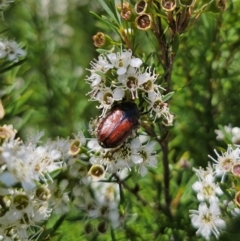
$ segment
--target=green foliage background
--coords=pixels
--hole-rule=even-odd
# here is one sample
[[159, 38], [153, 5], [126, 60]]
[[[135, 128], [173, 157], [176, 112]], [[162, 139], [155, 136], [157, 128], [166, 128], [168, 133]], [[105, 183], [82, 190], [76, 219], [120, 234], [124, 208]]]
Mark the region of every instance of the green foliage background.
[[[66, 137], [81, 129], [87, 129], [88, 121], [99, 114], [95, 103], [89, 101], [86, 95], [90, 89], [85, 80], [87, 73], [86, 68], [90, 68], [89, 62], [98, 55], [92, 43], [92, 35], [101, 30], [111, 35], [110, 31], [96, 20], [89, 12], [90, 10], [101, 14], [102, 9], [96, 0], [64, 0], [39, 1], [26, 0], [17, 2], [5, 13], [0, 25], [1, 29], [8, 38], [20, 41], [26, 48], [28, 53], [27, 58], [23, 65], [1, 75], [0, 82], [1, 93], [4, 106], [7, 112], [5, 117], [0, 124], [13, 124], [22, 138], [39, 130], [44, 130], [47, 137], [56, 138], [57, 136]], [[240, 26], [239, 15], [240, 1], [229, 1], [227, 10], [221, 14], [207, 13], [203, 14], [190, 29], [187, 33], [182, 36], [173, 71], [172, 84], [175, 93], [170, 102], [171, 111], [175, 114], [175, 121], [171, 133], [171, 163], [177, 163], [184, 159], [188, 161], [191, 166], [206, 166], [209, 160], [207, 154], [213, 155], [213, 148], [226, 147], [224, 143], [217, 142], [214, 130], [220, 125], [240, 126], [239, 104], [240, 82], [239, 68], [240, 52]], [[118, 231], [118, 240], [154, 240], [153, 231], [162, 233], [160, 241], [170, 240], [171, 234], [168, 227], [176, 231], [179, 240], [191, 240], [186, 235], [186, 231], [189, 227], [188, 211], [186, 207], [196, 209], [190, 195], [192, 181], [188, 181], [193, 174], [191, 168], [171, 170], [172, 177], [177, 181], [172, 186], [172, 197], [176, 202], [176, 209], [182, 214], [181, 219], [176, 218], [168, 224], [160, 210], [160, 204], [153, 209], [147, 208], [132, 196], [128, 195], [131, 212], [142, 213], [126, 225], [124, 232]], [[148, 175], [142, 179], [137, 176], [128, 181], [129, 186], [138, 185], [142, 196], [150, 203], [153, 199], [157, 204], [160, 199], [162, 176], [161, 163], [158, 168], [150, 171]], [[80, 235], [86, 222], [80, 220], [74, 224], [70, 221], [65, 223], [59, 231], [61, 240], [111, 240], [109, 233], [96, 238], [84, 237]], [[147, 48], [151, 43], [145, 42]], [[195, 229], [189, 232], [194, 235]], [[156, 210], [160, 211], [155, 215]]]

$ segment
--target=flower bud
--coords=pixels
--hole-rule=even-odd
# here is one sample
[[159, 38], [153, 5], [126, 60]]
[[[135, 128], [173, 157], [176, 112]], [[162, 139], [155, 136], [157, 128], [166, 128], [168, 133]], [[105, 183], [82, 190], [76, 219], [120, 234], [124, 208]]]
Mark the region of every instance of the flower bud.
[[126, 2], [122, 3], [124, 4], [119, 4], [117, 7], [118, 10], [120, 14], [121, 18], [127, 21], [130, 21], [132, 17], [133, 14], [132, 9], [130, 5], [130, 3]]
[[94, 164], [96, 165], [92, 165], [88, 173], [88, 175], [90, 175], [93, 179], [97, 181], [98, 180], [99, 180], [103, 178], [105, 174], [105, 170], [103, 166], [98, 164]]
[[240, 207], [240, 191], [238, 191], [235, 195], [235, 199], [234, 200], [237, 206]]
[[84, 228], [84, 230], [86, 234], [89, 234], [93, 233], [94, 229], [92, 224], [91, 223], [87, 223]]
[[226, 9], [226, 0], [217, 0], [216, 3], [217, 8], [221, 11], [225, 11]]
[[147, 7], [148, 5], [146, 1], [145, 0], [142, 0], [138, 1], [135, 5], [135, 10], [136, 14], [140, 15], [146, 12]]
[[36, 195], [38, 199], [42, 201], [46, 201], [50, 199], [51, 195], [51, 193], [49, 189], [45, 186], [40, 186], [35, 192]]
[[139, 15], [135, 20], [136, 25], [138, 29], [143, 30], [147, 30], [151, 28], [152, 24], [152, 17], [148, 14], [144, 14], [146, 13]]
[[79, 140], [74, 140], [70, 145], [69, 149], [69, 153], [71, 156], [75, 156], [80, 153], [81, 150], [80, 146], [81, 148], [81, 144]]
[[3, 107], [1, 99], [0, 100], [0, 119], [2, 119], [4, 117], [5, 113], [4, 107]]
[[15, 196], [13, 202], [14, 205], [17, 210], [22, 210], [26, 208], [27, 208], [27, 207], [29, 204], [29, 199], [27, 195], [23, 194], [19, 194]]
[[232, 165], [232, 169], [231, 170], [234, 176], [240, 177], [240, 163], [235, 163], [237, 164]]
[[191, 164], [189, 160], [187, 159], [181, 159], [179, 162], [179, 167], [182, 169], [190, 169], [191, 168]]
[[226, 9], [226, 0], [213, 0], [215, 1], [211, 1], [211, 3], [209, 5], [209, 11], [216, 13], [225, 11]]
[[100, 233], [106, 233], [107, 229], [108, 229], [108, 225], [107, 222], [103, 221], [99, 223], [97, 228]]
[[174, 115], [168, 112], [166, 112], [164, 117], [163, 122], [162, 120], [163, 125], [168, 126], [172, 126], [174, 118]]
[[113, 41], [110, 36], [107, 35], [101, 32], [98, 32], [97, 34], [92, 37], [94, 46], [103, 48], [111, 47], [113, 43]]
[[164, 10], [168, 12], [173, 11], [176, 7], [176, 0], [161, 0], [161, 6], [163, 9]]
[[232, 169], [233, 164], [234, 166], [235, 160], [229, 156], [227, 156], [225, 157], [221, 160], [221, 165], [224, 171], [226, 172], [230, 172]]
[[14, 130], [12, 125], [2, 125], [4, 126], [0, 126], [0, 141], [2, 138], [3, 142], [5, 140], [15, 139], [14, 138], [17, 132], [15, 129]]

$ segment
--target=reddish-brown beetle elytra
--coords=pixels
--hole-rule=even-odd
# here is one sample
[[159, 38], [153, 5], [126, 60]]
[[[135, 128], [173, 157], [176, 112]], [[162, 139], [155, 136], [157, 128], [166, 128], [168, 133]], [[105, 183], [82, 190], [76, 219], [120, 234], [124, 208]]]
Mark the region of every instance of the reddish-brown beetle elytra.
[[139, 124], [140, 112], [136, 104], [132, 102], [123, 102], [123, 103], [115, 105], [107, 114], [105, 118], [103, 118], [98, 127], [97, 131], [97, 135], [98, 141], [101, 146], [105, 148], [114, 148], [120, 145], [132, 134], [132, 130], [137, 128]]

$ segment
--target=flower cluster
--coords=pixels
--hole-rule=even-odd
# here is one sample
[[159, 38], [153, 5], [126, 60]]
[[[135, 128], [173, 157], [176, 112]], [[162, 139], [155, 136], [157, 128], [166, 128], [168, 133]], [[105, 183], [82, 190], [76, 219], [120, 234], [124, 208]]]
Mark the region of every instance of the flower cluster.
[[191, 214], [191, 220], [194, 227], [198, 229], [196, 233], [197, 235], [201, 235], [202, 236], [208, 241], [212, 233], [217, 237], [219, 236], [220, 232], [219, 230], [224, 229], [226, 224], [225, 225], [225, 221], [220, 218], [221, 213], [219, 207], [216, 202], [214, 203], [210, 203], [209, 206], [205, 203], [200, 203], [198, 209], [199, 210], [190, 210]]
[[1, 214], [0, 221], [0, 230], [1, 228], [0, 236], [1, 240], [37, 240], [43, 230], [38, 224], [49, 218], [52, 211], [49, 205], [49, 193], [48, 188], [40, 187], [33, 191], [18, 190], [17, 188], [1, 188], [1, 203], [7, 204]]
[[97, 227], [98, 232], [102, 233], [106, 232], [107, 228], [103, 229], [100, 227], [104, 226], [107, 227], [109, 223], [114, 229], [120, 226], [121, 219], [120, 217], [119, 210], [120, 194], [118, 184], [114, 183], [100, 182], [92, 182], [89, 187], [94, 196], [88, 195], [85, 191], [84, 196], [79, 194], [79, 200], [77, 203], [75, 200], [75, 205], [86, 213], [86, 215], [90, 220], [92, 219], [99, 220], [99, 223]]
[[[49, 140], [43, 145], [41, 141], [43, 133], [39, 133], [24, 142], [18, 138], [15, 138], [16, 132], [12, 125], [5, 125], [0, 128], [0, 162], [1, 204], [5, 209], [1, 209], [0, 222], [0, 239], [23, 240], [37, 240], [43, 232], [42, 223], [48, 220], [52, 213], [63, 214], [68, 212], [70, 208], [71, 197], [74, 204], [79, 207], [81, 211], [85, 212], [85, 216], [90, 219], [94, 218], [99, 220], [98, 232], [103, 231], [101, 228], [103, 224], [107, 227], [108, 223], [115, 228], [120, 225], [120, 217], [118, 208], [119, 202], [119, 190], [117, 184], [105, 183], [97, 183], [93, 177], [92, 168], [88, 170], [90, 165], [80, 159], [89, 161], [91, 151], [86, 151], [87, 141], [82, 132], [80, 132], [74, 135], [74, 140], [64, 139], [58, 139], [54, 141]], [[59, 178], [59, 173], [64, 173], [63, 178]], [[117, 173], [119, 178], [120, 172]]]
[[118, 148], [111, 149], [107, 149], [103, 148], [98, 144], [97, 140], [91, 140], [88, 144], [90, 149], [95, 150], [95, 154], [90, 158], [90, 162], [93, 166], [90, 170], [90, 174], [96, 178], [102, 179], [105, 174], [105, 170], [102, 166], [106, 167], [106, 172], [110, 173], [114, 173], [127, 167], [130, 170], [133, 166], [139, 171], [142, 176], [146, 175], [147, 171], [147, 166], [156, 167], [157, 165], [157, 159], [156, 155], [154, 151], [155, 142], [149, 142], [145, 145], [142, 145], [140, 138], [136, 137], [129, 142], [127, 142], [122, 146]]
[[[158, 119], [162, 120], [162, 124], [166, 126], [172, 125], [173, 120], [173, 116], [170, 112], [166, 102], [170, 95], [166, 96], [161, 94], [162, 87], [156, 83], [158, 76], [150, 67], [142, 68], [143, 61], [139, 58], [133, 56], [131, 50], [125, 50], [115, 53], [101, 54], [98, 59], [91, 62], [90, 76], [87, 77], [87, 81], [92, 89], [89, 94], [92, 100], [100, 102], [98, 108], [103, 110], [99, 118], [91, 122], [91, 134], [98, 138], [92, 139], [88, 142], [87, 146], [91, 153], [90, 163], [93, 165], [89, 172], [92, 177], [97, 180], [104, 178], [106, 173], [115, 173], [126, 168], [130, 170], [134, 167], [143, 177], [147, 172], [147, 166], [156, 167], [157, 163], [157, 159], [154, 150], [155, 143], [150, 141], [146, 137], [140, 138], [136, 135], [136, 131], [139, 121], [139, 109], [147, 112], [151, 121]], [[101, 131], [104, 139], [109, 138], [114, 140], [114, 133], [110, 132], [107, 135], [107, 129], [112, 128], [112, 124], [117, 135], [127, 132], [130, 133], [119, 140], [119, 145], [107, 146], [100, 140], [99, 136]], [[117, 118], [122, 115], [128, 125], [130, 129], [124, 130], [117, 126], [122, 120]], [[111, 115], [105, 126], [102, 122], [110, 115]], [[126, 114], [125, 109], [131, 114]], [[139, 103], [138, 106], [133, 103]]]
[[[200, 13], [201, 9], [205, 7], [209, 8], [212, 12], [218, 12], [226, 10], [226, 2], [222, 0], [218, 0], [206, 2], [202, 5], [193, 0], [158, 0], [161, 6], [157, 12], [159, 14], [165, 19], [166, 18], [168, 23], [170, 32], [175, 33], [181, 34], [186, 31], [191, 23], [198, 18], [198, 14]], [[146, 31], [150, 29], [155, 30], [155, 26], [154, 21], [155, 16], [151, 10], [151, 4], [146, 0], [137, 0], [134, 6], [133, 6], [127, 2], [122, 2], [124, 3], [118, 5], [118, 10], [121, 18], [125, 21], [130, 22], [135, 20], [135, 27], [142, 31]]]
[[[206, 170], [200, 168], [194, 170], [199, 180], [195, 182], [192, 187], [197, 194], [197, 198], [200, 203], [198, 210], [190, 210], [190, 215], [193, 226], [198, 229], [196, 233], [208, 240], [213, 233], [217, 238], [220, 234], [220, 231], [226, 227], [226, 223], [224, 219], [224, 213], [229, 213], [230, 216], [239, 216], [240, 212], [240, 192], [238, 185], [240, 174], [240, 146], [234, 146], [229, 145], [226, 151], [220, 154], [215, 150], [217, 157], [216, 159], [210, 156], [209, 157], [214, 161], [213, 165], [209, 164]], [[221, 209], [226, 209], [225, 212], [221, 212]], [[228, 193], [229, 194], [225, 197], [224, 193]], [[230, 196], [232, 199], [228, 200]]]
[[[0, 166], [1, 170], [0, 175], [0, 181], [2, 186], [1, 191], [1, 203], [6, 207], [1, 211], [0, 224], [0, 237], [3, 239], [11, 237], [11, 240], [36, 240], [42, 232], [42, 228], [38, 224], [49, 218], [54, 207], [55, 210], [59, 206], [57, 200], [63, 200], [67, 193], [62, 193], [62, 195], [55, 198], [54, 192], [60, 193], [56, 185], [53, 191], [51, 187], [55, 184], [56, 180], [53, 180], [52, 175], [63, 168], [63, 158], [68, 149], [68, 140], [47, 141], [45, 145], [39, 145], [43, 133], [40, 133], [31, 138], [24, 144], [19, 138], [15, 139], [16, 130], [10, 125], [5, 125], [0, 128], [0, 140], [1, 145]], [[60, 209], [64, 212], [63, 208]]]
[[[43, 133], [38, 134], [40, 135], [35, 136], [35, 140], [29, 140], [29, 142], [25, 144], [18, 139], [11, 139], [10, 141], [4, 142], [1, 148], [1, 162], [3, 171], [0, 175], [0, 181], [6, 185], [10, 185], [11, 186], [17, 183], [21, 183], [22, 187], [26, 190], [31, 190], [35, 188], [38, 182], [42, 182], [46, 183], [48, 179], [52, 180], [51, 179], [50, 173], [62, 167], [62, 162], [61, 158], [63, 149], [57, 148], [51, 143], [47, 143], [43, 146], [37, 146], [37, 143], [41, 137], [42, 137]], [[62, 147], [61, 143], [58, 144]]]
[[124, 100], [130, 100], [134, 101], [139, 98], [142, 98], [146, 101], [147, 109], [155, 118], [163, 118], [163, 125], [172, 125], [173, 119], [173, 115], [169, 111], [166, 101], [160, 91], [162, 87], [156, 83], [158, 75], [148, 67], [142, 71], [141, 66], [144, 62], [139, 58], [134, 57], [131, 50], [125, 50], [121, 52], [105, 54], [100, 55], [97, 60], [91, 62], [91, 70], [90, 68], [91, 75], [87, 77], [87, 81], [90, 85], [92, 89], [90, 93], [91, 99], [100, 102], [99, 108], [103, 110], [102, 115], [103, 117], [112, 107], [116, 102], [121, 102]]
[[217, 237], [219, 236], [220, 230], [225, 227], [225, 222], [221, 218], [221, 214], [220, 209], [218, 204], [219, 202], [219, 198], [223, 193], [220, 187], [215, 181], [215, 174], [213, 169], [211, 165], [209, 165], [206, 170], [201, 168], [197, 169], [194, 169], [198, 177], [198, 181], [194, 183], [192, 187], [195, 192], [197, 192], [197, 198], [200, 203], [198, 209], [199, 210], [190, 210], [190, 215], [193, 226], [198, 229], [196, 233], [202, 236], [208, 240], [212, 233]]

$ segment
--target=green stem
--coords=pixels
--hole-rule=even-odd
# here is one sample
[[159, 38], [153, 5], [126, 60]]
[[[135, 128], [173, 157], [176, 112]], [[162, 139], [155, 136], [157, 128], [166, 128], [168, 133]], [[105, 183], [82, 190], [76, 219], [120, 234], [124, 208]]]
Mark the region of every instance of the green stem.
[[170, 206], [171, 204], [170, 189], [170, 178], [169, 161], [169, 150], [168, 146], [169, 140], [167, 136], [160, 144], [162, 149], [163, 157], [162, 156], [163, 160], [164, 176], [164, 192], [165, 204], [165, 208], [166, 212], [171, 219], [172, 217]]
[[114, 174], [114, 177], [118, 180], [116, 181], [120, 184], [118, 185], [121, 185], [126, 189], [132, 193], [137, 199], [137, 200], [141, 201], [141, 203], [145, 206], [149, 206], [149, 203], [145, 200], [139, 195], [139, 189], [137, 185], [133, 188], [130, 188], [125, 181], [120, 179], [117, 174]]
[[[173, 66], [175, 58], [176, 53], [174, 53], [171, 49], [169, 45], [169, 43], [173, 43], [175, 33], [169, 29], [170, 33], [170, 39], [171, 40], [167, 41], [166, 34], [164, 31], [160, 17], [158, 17], [157, 20], [157, 26], [156, 23], [153, 27], [153, 31], [158, 41], [159, 47], [161, 51], [161, 56], [159, 56], [162, 62], [165, 72], [166, 73], [164, 77], [165, 87], [165, 93], [163, 94], [168, 94], [171, 90], [171, 81]], [[162, 140], [158, 140], [160, 147], [161, 145], [163, 155], [163, 159], [164, 179], [164, 195], [166, 212], [171, 219], [172, 217], [170, 206], [171, 204], [170, 187], [170, 181], [169, 158], [169, 150], [168, 146], [169, 144], [169, 140], [168, 135]]]

